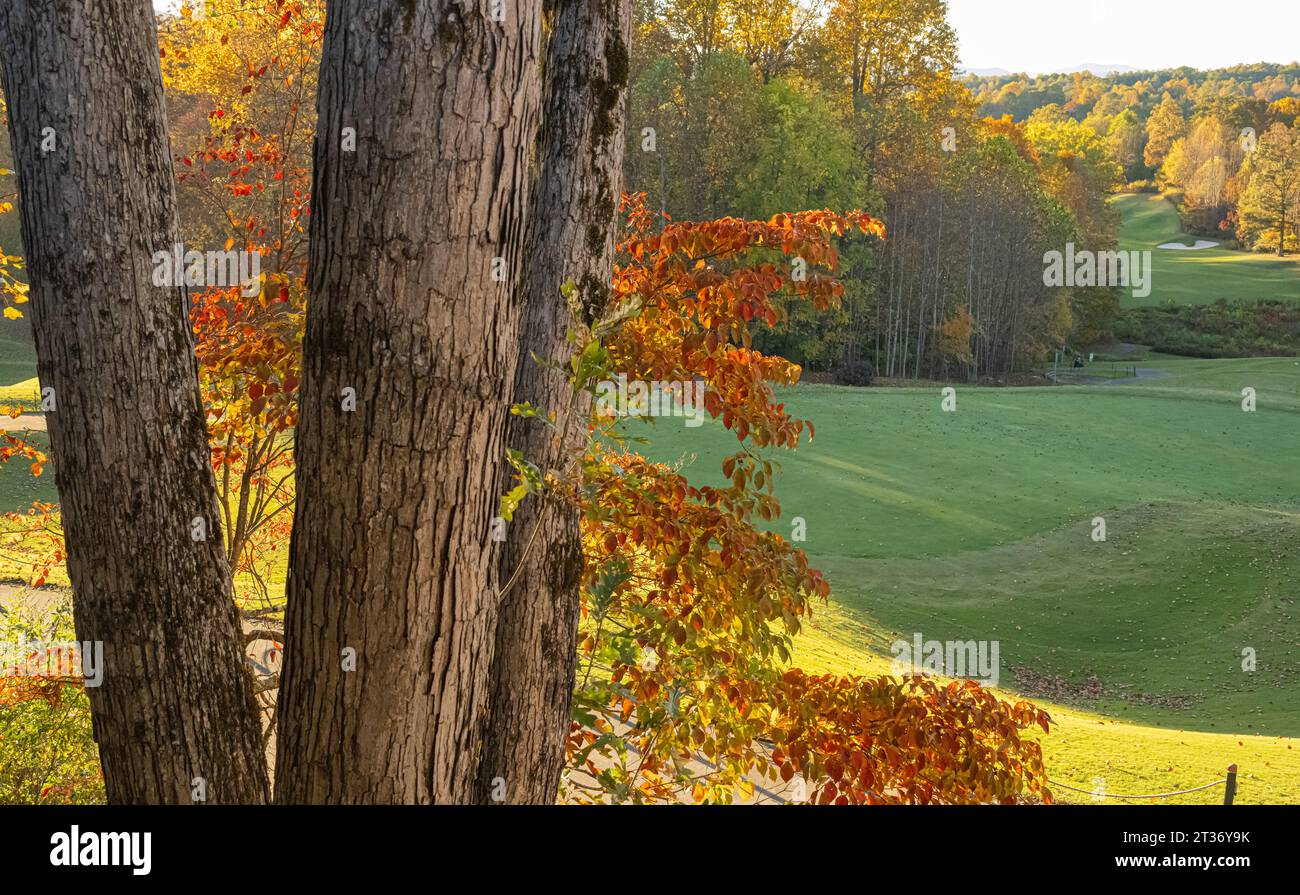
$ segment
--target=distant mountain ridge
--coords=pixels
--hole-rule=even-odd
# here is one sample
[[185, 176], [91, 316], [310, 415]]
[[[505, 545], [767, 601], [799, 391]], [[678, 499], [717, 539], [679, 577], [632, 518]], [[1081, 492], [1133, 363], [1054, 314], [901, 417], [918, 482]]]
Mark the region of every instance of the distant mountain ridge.
[[[1077, 66], [1044, 72], [1023, 72], [1023, 74], [1034, 76], [1052, 74], [1069, 74], [1089, 72], [1098, 77], [1105, 77], [1115, 74], [1124, 74], [1141, 70], [1133, 66], [1113, 64], [1086, 63]], [[1004, 77], [1012, 75], [1011, 71], [1001, 68], [962, 68], [961, 73], [966, 76], [987, 77]]]
[[1127, 65], [1113, 64], [1086, 63], [1075, 67], [1051, 73], [1064, 73], [1069, 74], [1087, 71], [1099, 77], [1104, 77], [1114, 74], [1121, 74], [1138, 71], [1137, 67]]

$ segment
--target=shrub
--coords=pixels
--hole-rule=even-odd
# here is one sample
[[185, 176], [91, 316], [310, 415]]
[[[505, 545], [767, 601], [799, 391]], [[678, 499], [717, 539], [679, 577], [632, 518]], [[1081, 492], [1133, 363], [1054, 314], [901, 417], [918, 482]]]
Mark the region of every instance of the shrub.
[[842, 385], [860, 387], [867, 387], [871, 385], [874, 377], [874, 368], [871, 363], [865, 360], [860, 359], [843, 364], [835, 373], [836, 383]]
[[[10, 676], [0, 677], [0, 804], [77, 804], [102, 803], [105, 799], [98, 751], [92, 735], [89, 701], [83, 684]], [[70, 604], [39, 616], [21, 606], [8, 610], [0, 606], [0, 643], [8, 645], [42, 642], [65, 642], [75, 640]]]
[[1130, 309], [1122, 314], [1115, 327], [1116, 337], [1121, 341], [1150, 346], [1152, 350], [1169, 354], [1206, 358], [1220, 358], [1266, 356], [1293, 356], [1300, 352], [1300, 305], [1278, 301], [1220, 301], [1201, 306]]

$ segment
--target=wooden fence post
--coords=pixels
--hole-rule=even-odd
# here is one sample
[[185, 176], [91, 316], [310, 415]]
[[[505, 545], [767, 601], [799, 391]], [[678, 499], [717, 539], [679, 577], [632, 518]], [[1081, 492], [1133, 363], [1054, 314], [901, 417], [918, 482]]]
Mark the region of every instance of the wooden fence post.
[[1224, 805], [1229, 806], [1233, 804], [1236, 791], [1237, 781], [1237, 764], [1232, 764], [1228, 766], [1226, 782], [1224, 800]]

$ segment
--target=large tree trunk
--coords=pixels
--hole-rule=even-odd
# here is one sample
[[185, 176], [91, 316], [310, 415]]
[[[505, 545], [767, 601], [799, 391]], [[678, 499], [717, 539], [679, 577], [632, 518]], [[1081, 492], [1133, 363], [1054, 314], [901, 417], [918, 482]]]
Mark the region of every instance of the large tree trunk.
[[[490, 531], [499, 502], [506, 426], [519, 348], [519, 273], [522, 268], [531, 154], [539, 111], [540, 2], [416, 3], [406, 0], [338, 0], [328, 8], [320, 74], [309, 270], [310, 288], [297, 445], [297, 497], [289, 574], [286, 643], [277, 762], [277, 801], [292, 803], [450, 803], [472, 801], [494, 643], [498, 582]], [[344, 140], [347, 128], [355, 128], [355, 153]]]
[[[587, 401], [574, 402], [566, 375], [532, 362], [531, 355], [567, 363], [572, 347], [565, 336], [573, 322], [560, 287], [573, 282], [581, 312], [589, 323], [608, 305], [622, 166], [631, 0], [558, 0], [546, 57], [546, 94], [540, 170], [530, 211], [528, 248], [524, 276], [525, 315], [521, 356], [513, 400], [558, 413], [559, 434], [534, 418], [512, 417], [509, 443], [542, 471], [560, 470], [579, 451], [590, 408]], [[502, 551], [501, 581], [517, 581], [504, 595], [497, 626], [490, 722], [484, 742], [480, 776], [480, 800], [503, 796], [514, 803], [554, 803], [559, 785], [574, 682], [582, 547], [577, 510], [561, 499], [528, 497], [516, 512]]]
[[267, 800], [267, 772], [221, 533], [184, 287], [153, 286], [153, 253], [170, 251], [179, 238], [155, 23], [150, 5], [136, 0], [6, 0], [0, 7], [0, 52], [20, 187], [22, 232], [31, 279], [31, 307], [41, 384], [55, 389], [57, 409], [48, 416], [80, 641], [102, 641], [106, 675], [101, 686], [88, 688], [108, 799], [114, 803], [190, 803], [196, 793], [215, 803], [258, 803]]

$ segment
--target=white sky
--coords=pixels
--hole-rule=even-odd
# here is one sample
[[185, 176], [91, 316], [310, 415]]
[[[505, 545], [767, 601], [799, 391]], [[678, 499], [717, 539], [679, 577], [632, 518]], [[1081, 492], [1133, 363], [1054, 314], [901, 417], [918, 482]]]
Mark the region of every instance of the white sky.
[[[1088, 63], [1132, 66], [1143, 70], [1187, 65], [1203, 69], [1255, 62], [1289, 63], [1300, 61], [1300, 0], [1054, 0], [949, 0], [950, 18], [960, 40], [964, 68], [997, 68], [1034, 73], [1066, 69]], [[175, 8], [178, 0], [153, 0], [156, 9]]]
[[1300, 61], [1300, 0], [1024, 0], [949, 0], [950, 18], [960, 40], [964, 68], [1000, 68], [1033, 73], [1067, 69], [1087, 63], [1124, 65], [1142, 69], [1168, 68], [1184, 65], [1205, 69], [1255, 62], [1286, 63]]

